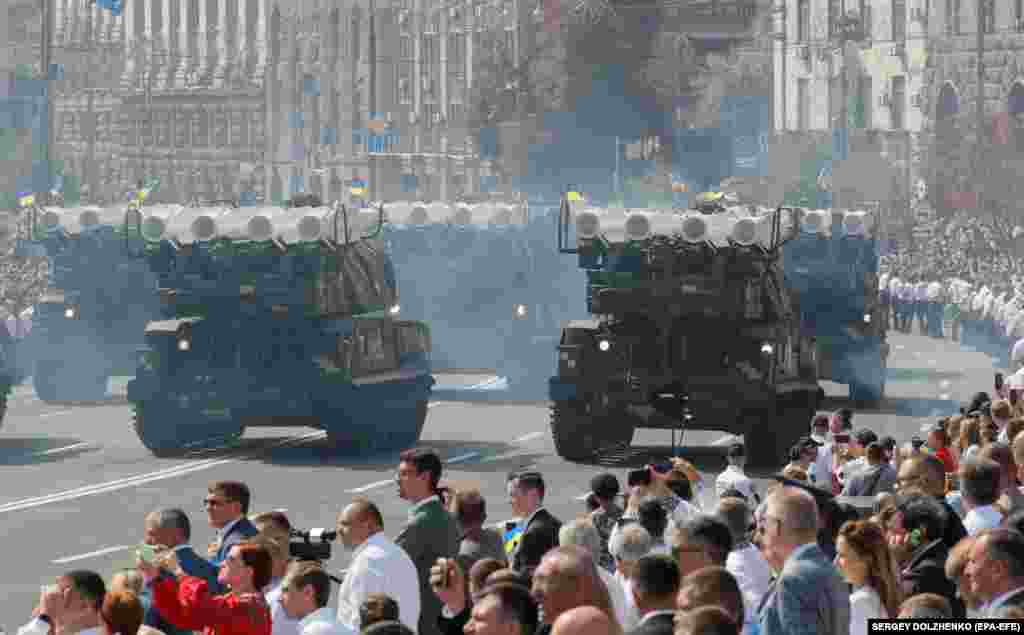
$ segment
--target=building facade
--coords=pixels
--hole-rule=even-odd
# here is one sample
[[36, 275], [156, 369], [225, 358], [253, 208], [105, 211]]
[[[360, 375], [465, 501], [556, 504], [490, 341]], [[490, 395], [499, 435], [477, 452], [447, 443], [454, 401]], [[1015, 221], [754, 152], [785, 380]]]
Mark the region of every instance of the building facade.
[[894, 175], [894, 185], [861, 186], [840, 197], [840, 205], [863, 203], [865, 198], [894, 205], [899, 210], [906, 210], [911, 186], [919, 177], [921, 169], [920, 141], [926, 113], [922, 110], [921, 91], [924, 84], [928, 42], [926, 0], [774, 0], [774, 127], [776, 131], [817, 134], [827, 139], [836, 128], [848, 130], [847, 152], [868, 164], [880, 158]]
[[[930, 44], [924, 86], [920, 98], [925, 113], [924, 122], [929, 148], [927, 178], [932, 200], [941, 212], [949, 213], [959, 209], [975, 210], [978, 205], [979, 182], [977, 170], [985, 161], [979, 161], [976, 151], [1010, 150], [1011, 155], [1023, 156], [1024, 148], [1024, 3], [1017, 0], [978, 0], [981, 4], [959, 0], [932, 0], [926, 19]], [[982, 61], [983, 78], [979, 84], [977, 63], [979, 17], [981, 17]], [[983, 109], [980, 119], [977, 104], [978, 92], [982, 94]], [[1024, 211], [1016, 199], [1002, 202]], [[1000, 195], [982, 191], [983, 195]]]

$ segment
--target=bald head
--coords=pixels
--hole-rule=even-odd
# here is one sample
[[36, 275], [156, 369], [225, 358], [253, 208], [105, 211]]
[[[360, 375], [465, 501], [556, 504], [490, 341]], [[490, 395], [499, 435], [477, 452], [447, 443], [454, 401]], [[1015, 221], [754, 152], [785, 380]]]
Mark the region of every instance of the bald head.
[[591, 606], [603, 610], [607, 615], [612, 615], [611, 602], [607, 588], [601, 578], [594, 560], [589, 551], [577, 546], [562, 546], [551, 550], [545, 554], [533, 575], [532, 592], [535, 599], [543, 608], [544, 621], [550, 624], [568, 610], [583, 606]]
[[363, 497], [357, 497], [351, 502], [346, 511], [350, 512], [352, 519], [361, 522], [368, 522], [371, 528], [376, 530], [383, 529], [383, 519], [378, 507], [370, 499]]
[[773, 492], [769, 498], [767, 508], [768, 514], [782, 523], [782, 532], [796, 541], [811, 541], [816, 540], [819, 524], [819, 512], [817, 504], [813, 496], [802, 489], [793, 487], [783, 487]]
[[581, 606], [567, 611], [557, 618], [552, 627], [552, 635], [618, 635], [620, 631], [606, 613], [592, 606]]

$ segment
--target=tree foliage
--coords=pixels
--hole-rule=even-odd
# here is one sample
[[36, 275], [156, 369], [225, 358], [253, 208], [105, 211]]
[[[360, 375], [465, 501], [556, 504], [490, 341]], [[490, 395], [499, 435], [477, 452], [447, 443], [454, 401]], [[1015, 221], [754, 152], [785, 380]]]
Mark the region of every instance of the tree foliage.
[[13, 229], [10, 224], [4, 223], [0, 229], [0, 311], [6, 316], [19, 317], [25, 310], [35, 305], [48, 286], [48, 262], [46, 258], [32, 257], [21, 257], [15, 254], [16, 242]]

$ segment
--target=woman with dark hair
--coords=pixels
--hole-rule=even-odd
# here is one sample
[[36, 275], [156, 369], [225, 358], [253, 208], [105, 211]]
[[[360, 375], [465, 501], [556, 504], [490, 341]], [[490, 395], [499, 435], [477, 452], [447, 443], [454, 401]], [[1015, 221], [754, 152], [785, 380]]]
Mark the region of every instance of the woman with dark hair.
[[843, 578], [855, 588], [850, 597], [851, 613], [850, 635], [867, 635], [869, 619], [887, 619], [898, 614], [902, 596], [896, 568], [890, 553], [885, 534], [881, 527], [870, 521], [857, 520], [845, 523], [840, 529], [837, 544], [836, 566]]
[[105, 594], [100, 613], [105, 635], [137, 635], [144, 618], [144, 608], [137, 595], [129, 591], [109, 591]]
[[181, 629], [202, 630], [205, 635], [271, 635], [272, 629], [271, 613], [262, 591], [271, 580], [272, 557], [265, 547], [252, 544], [242, 543], [232, 547], [218, 574], [217, 581], [231, 589], [228, 594], [214, 596], [210, 593], [206, 580], [189, 576], [182, 576], [178, 579], [160, 575], [160, 570], [155, 564], [139, 559], [137, 567], [150, 587], [153, 605], [168, 622]]

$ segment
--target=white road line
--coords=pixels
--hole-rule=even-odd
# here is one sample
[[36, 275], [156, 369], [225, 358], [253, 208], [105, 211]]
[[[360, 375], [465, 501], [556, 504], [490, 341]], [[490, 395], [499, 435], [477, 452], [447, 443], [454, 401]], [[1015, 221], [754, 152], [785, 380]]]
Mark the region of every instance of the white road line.
[[731, 443], [738, 442], [742, 443], [744, 439], [740, 436], [734, 435], [725, 435], [712, 443], [713, 446], [719, 446], [730, 445]]
[[[4, 513], [29, 509], [56, 502], [78, 499], [87, 496], [115, 491], [208, 469], [221, 465], [237, 461], [234, 457], [226, 459], [210, 459], [191, 464], [115, 480], [43, 496], [16, 501], [0, 506], [0, 513]], [[267, 449], [272, 449], [303, 442], [325, 435], [321, 430], [301, 436], [289, 438], [272, 445]]]
[[123, 545], [121, 546], [114, 546], [83, 554], [69, 556], [51, 561], [54, 564], [65, 564], [107, 554], [130, 549], [136, 545]]
[[545, 434], [543, 431], [538, 431], [523, 436], [518, 438], [513, 441], [513, 443], [523, 443], [530, 440], [541, 437]]
[[[363, 493], [367, 491], [385, 486], [389, 484], [395, 484], [394, 478], [375, 482], [356, 488], [346, 490], [346, 493]], [[479, 452], [471, 452], [444, 460], [444, 464], [451, 464], [466, 461], [479, 456]]]
[[89, 442], [82, 442], [70, 445], [35, 453], [35, 455], [40, 456], [51, 455], [69, 451], [75, 449], [86, 447], [93, 445]]
[[385, 486], [386, 485], [395, 483], [395, 479], [392, 478], [375, 482], [364, 486], [352, 489], [346, 490], [346, 493], [363, 493], [370, 490]]
[[51, 412], [38, 415], [38, 418], [47, 418], [69, 414], [75, 411], [72, 410], [63, 410], [59, 411]]
[[591, 492], [587, 492], [576, 497], [575, 500], [583, 502], [584, 501], [591, 495]]

